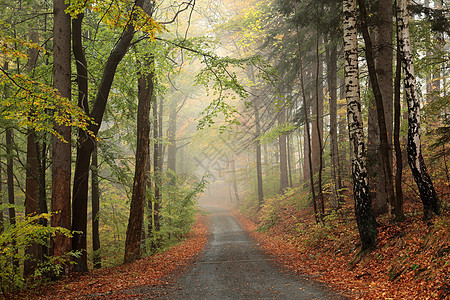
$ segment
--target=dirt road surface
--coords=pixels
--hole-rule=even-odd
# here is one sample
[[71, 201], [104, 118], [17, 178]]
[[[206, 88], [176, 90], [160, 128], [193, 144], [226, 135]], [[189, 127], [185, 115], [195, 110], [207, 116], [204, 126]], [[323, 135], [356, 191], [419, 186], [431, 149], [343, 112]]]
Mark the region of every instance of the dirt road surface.
[[210, 236], [206, 246], [195, 263], [185, 272], [166, 286], [158, 287], [144, 287], [129, 292], [147, 294], [144, 298], [161, 299], [347, 299], [334, 292], [329, 288], [305, 276], [300, 278], [283, 270], [274, 260], [262, 251], [255, 240], [245, 231], [241, 227], [229, 210], [218, 208], [208, 208], [210, 224]]

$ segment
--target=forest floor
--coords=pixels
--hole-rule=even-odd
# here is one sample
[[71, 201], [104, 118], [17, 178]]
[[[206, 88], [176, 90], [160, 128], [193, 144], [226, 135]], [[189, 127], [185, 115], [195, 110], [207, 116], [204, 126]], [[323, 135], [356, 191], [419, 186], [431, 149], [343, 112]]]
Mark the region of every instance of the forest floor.
[[258, 213], [246, 211], [245, 216], [237, 214], [240, 221], [266, 252], [273, 256], [288, 269], [297, 274], [308, 274], [317, 280], [323, 282], [351, 298], [358, 299], [450, 299], [450, 230], [449, 191], [447, 186], [445, 191], [441, 194], [444, 208], [442, 214], [427, 222], [422, 219], [420, 203], [416, 201], [405, 202], [406, 219], [402, 222], [392, 223], [386, 218], [379, 218], [378, 238], [376, 248], [370, 252], [359, 256], [360, 241], [353, 215], [353, 206], [350, 204], [343, 206], [339, 212], [329, 214], [322, 225], [316, 225], [311, 207], [299, 209], [293, 200], [276, 198], [272, 203], [267, 203]]
[[[380, 224], [377, 245], [374, 250], [364, 255], [358, 255], [360, 245], [351, 205], [344, 206], [336, 213], [328, 215], [323, 225], [316, 225], [310, 208], [300, 208], [287, 196], [284, 200], [274, 199], [275, 205], [268, 203], [257, 213], [235, 213], [236, 218], [257, 242], [271, 260], [277, 260], [289, 272], [312, 281], [322, 282], [323, 286], [329, 286], [348, 298], [359, 299], [450, 299], [450, 212], [447, 205], [442, 214], [429, 221], [423, 221], [419, 208], [406, 205], [407, 217], [405, 221], [398, 223], [391, 223], [386, 219], [379, 219]], [[198, 262], [204, 257], [200, 254], [211, 237], [211, 222], [209, 217], [200, 216], [191, 233], [184, 241], [164, 252], [126, 265], [92, 271], [86, 274], [69, 277], [31, 289], [11, 297], [17, 299], [151, 299], [155, 297], [167, 298], [167, 292], [172, 293], [174, 288], [172, 284], [193, 270], [194, 277], [198, 275]], [[180, 299], [184, 299], [186, 282], [175, 288], [175, 293], [181, 294]], [[217, 268], [214, 264], [206, 263], [202, 265]], [[209, 281], [202, 288], [208, 289]], [[234, 237], [226, 236], [226, 242]], [[234, 282], [237, 288], [241, 282]], [[254, 259], [243, 259], [250, 262]]]
[[167, 280], [181, 272], [194, 260], [207, 241], [207, 230], [206, 217], [200, 215], [190, 234], [185, 240], [163, 252], [134, 262], [116, 267], [104, 268], [98, 269], [85, 274], [69, 276], [61, 280], [39, 286], [33, 289], [29, 289], [17, 295], [10, 295], [12, 299], [126, 299], [133, 298], [133, 294], [128, 292], [134, 288], [146, 285], [149, 286], [161, 286], [168, 284]]

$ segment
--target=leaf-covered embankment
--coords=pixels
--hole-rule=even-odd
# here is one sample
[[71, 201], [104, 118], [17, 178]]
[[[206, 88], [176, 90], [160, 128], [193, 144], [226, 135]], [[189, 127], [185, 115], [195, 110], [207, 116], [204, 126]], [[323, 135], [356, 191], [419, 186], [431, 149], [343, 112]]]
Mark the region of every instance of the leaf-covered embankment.
[[360, 245], [351, 207], [341, 209], [341, 211], [328, 217], [323, 225], [315, 225], [308, 209], [299, 209], [288, 199], [283, 201], [270, 202], [257, 214], [239, 215], [240, 221], [258, 241], [264, 250], [275, 257], [287, 268], [299, 275], [303, 274], [311, 276], [352, 298], [358, 299], [447, 299], [450, 295], [450, 215], [448, 211], [430, 221], [423, 221], [420, 215], [410, 215], [404, 222], [392, 224], [386, 221], [380, 224], [376, 249], [364, 256], [357, 256]]
[[207, 230], [206, 217], [200, 216], [186, 240], [170, 248], [166, 251], [134, 262], [116, 267], [99, 269], [83, 275], [77, 275], [74, 277], [68, 277], [60, 281], [39, 287], [38, 289], [22, 294], [23, 298], [44, 299], [78, 299], [93, 296], [97, 298], [102, 298], [109, 299], [113, 293], [115, 299], [128, 298], [132, 296], [128, 291], [133, 288], [147, 285], [151, 285], [163, 284], [162, 280], [175, 273], [180, 270], [191, 262], [205, 245], [207, 238]]

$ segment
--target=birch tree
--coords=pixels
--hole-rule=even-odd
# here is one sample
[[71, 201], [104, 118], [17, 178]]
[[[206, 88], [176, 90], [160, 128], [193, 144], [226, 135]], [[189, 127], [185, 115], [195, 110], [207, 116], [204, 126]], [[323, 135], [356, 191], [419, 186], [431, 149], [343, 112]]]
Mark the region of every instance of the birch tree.
[[375, 245], [378, 232], [377, 227], [377, 223], [374, 216], [371, 203], [366, 166], [366, 158], [363, 127], [361, 109], [357, 47], [356, 7], [356, 0], [346, 0], [343, 2], [344, 22], [344, 28], [345, 84], [347, 107], [347, 115], [350, 141], [352, 148], [352, 164], [353, 188], [355, 203], [355, 213], [360, 237], [362, 244], [362, 251], [368, 250]]
[[397, 0], [397, 4], [398, 40], [404, 75], [404, 89], [406, 93], [406, 97], [408, 109], [408, 140], [407, 145], [408, 161], [415, 181], [418, 186], [420, 196], [424, 209], [424, 218], [428, 219], [432, 218], [434, 214], [439, 214], [440, 210], [439, 201], [431, 179], [429, 175], [422, 155], [421, 144], [420, 119], [421, 117], [419, 95], [417, 89], [415, 77], [411, 46], [409, 28], [409, 19], [408, 0]]

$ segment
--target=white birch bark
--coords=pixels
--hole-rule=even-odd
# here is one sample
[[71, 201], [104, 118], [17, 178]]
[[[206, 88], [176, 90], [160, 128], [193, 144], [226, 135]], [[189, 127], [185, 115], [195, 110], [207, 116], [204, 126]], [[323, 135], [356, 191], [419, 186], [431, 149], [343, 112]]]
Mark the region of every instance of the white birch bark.
[[404, 87], [406, 94], [408, 109], [408, 141], [407, 145], [408, 159], [415, 181], [418, 186], [420, 195], [424, 208], [424, 218], [429, 219], [435, 214], [439, 214], [440, 211], [438, 198], [432, 182], [427, 170], [422, 156], [421, 147], [420, 118], [421, 117], [419, 95], [417, 91], [409, 31], [409, 19], [408, 0], [397, 0], [397, 14], [399, 42], [399, 48], [402, 61], [402, 65], [404, 73]]
[[352, 164], [353, 186], [355, 205], [355, 213], [363, 251], [375, 246], [377, 234], [377, 227], [371, 204], [366, 165], [366, 158], [363, 127], [361, 109], [358, 62], [357, 44], [356, 9], [356, 0], [344, 0], [343, 4], [344, 20], [344, 44], [345, 66], [345, 86], [347, 105], [347, 114], [350, 142], [352, 146]]

